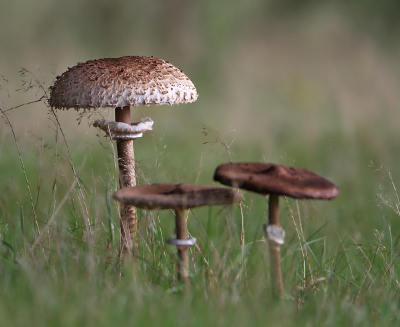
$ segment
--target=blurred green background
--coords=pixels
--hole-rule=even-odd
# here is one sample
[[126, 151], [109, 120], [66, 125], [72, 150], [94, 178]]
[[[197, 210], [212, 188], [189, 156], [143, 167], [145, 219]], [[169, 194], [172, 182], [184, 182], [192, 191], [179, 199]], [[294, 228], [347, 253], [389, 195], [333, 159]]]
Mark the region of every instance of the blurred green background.
[[[0, 18], [2, 29], [0, 36], [1, 97], [3, 110], [39, 99], [43, 94], [35, 79], [47, 90], [57, 76], [77, 63], [92, 59], [130, 55], [158, 56], [182, 69], [196, 85], [199, 95], [198, 102], [181, 106], [138, 107], [133, 110], [132, 121], [149, 115], [155, 122], [154, 130], [135, 142], [136, 156], [148, 182], [173, 182], [177, 181], [211, 183], [214, 167], [228, 161], [261, 161], [288, 164], [317, 172], [337, 183], [342, 190], [337, 205], [351, 197], [355, 204], [342, 210], [353, 214], [348, 224], [361, 222], [363, 218], [354, 211], [357, 204], [377, 209], [382, 185], [391, 185], [387, 172], [391, 172], [396, 185], [399, 178], [397, 170], [400, 154], [399, 136], [400, 71], [399, 42], [400, 24], [397, 18], [400, 5], [395, 1], [387, 1], [379, 4], [371, 1], [337, 2], [295, 1], [87, 1], [16, 1], [1, 2]], [[35, 160], [27, 168], [35, 179], [41, 166], [48, 167], [45, 173], [52, 173], [51, 161], [55, 154], [51, 149], [56, 141], [55, 125], [44, 103], [39, 102], [7, 112], [24, 158], [42, 156], [43, 160]], [[98, 179], [104, 171], [103, 162], [114, 162], [108, 148], [113, 144], [104, 138], [89, 124], [100, 115], [112, 117], [112, 110], [100, 109], [92, 115], [84, 115], [78, 125], [79, 113], [72, 111], [59, 112], [58, 116], [75, 164], [79, 166], [84, 160], [86, 167], [80, 171], [91, 171], [90, 165], [97, 167], [93, 177]], [[23, 176], [10, 129], [3, 118], [1, 123], [0, 147], [1, 189], [14, 186], [8, 182], [14, 176]], [[28, 70], [21, 76], [21, 68]]]
[[[58, 219], [69, 221], [79, 210], [92, 212], [102, 223], [108, 216], [118, 227], [117, 206], [108, 199], [117, 186], [114, 145], [89, 124], [102, 115], [113, 120], [113, 110], [103, 109], [81, 115], [73, 110], [56, 112], [59, 125], [43, 101], [8, 110], [48, 95], [48, 88], [60, 74], [79, 62], [100, 58], [138, 55], [159, 57], [182, 69], [194, 83], [199, 93], [197, 102], [180, 106], [138, 107], [132, 110], [132, 121], [148, 116], [155, 121], [154, 130], [134, 142], [139, 171], [139, 183], [176, 182], [211, 184], [215, 166], [230, 161], [264, 161], [309, 169], [335, 182], [340, 188], [340, 196], [332, 202], [309, 202], [282, 201], [282, 225], [287, 230], [288, 252], [297, 239], [291, 216], [296, 212], [303, 218], [305, 236], [324, 239], [326, 251], [339, 249], [344, 244], [368, 244], [377, 238], [377, 233], [391, 231], [390, 238], [398, 239], [400, 204], [396, 187], [400, 187], [400, 123], [399, 119], [400, 99], [400, 5], [398, 1], [260, 1], [256, 0], [184, 1], [155, 1], [19, 0], [9, 1], [1, 0], [0, 5], [0, 173], [0, 216], [2, 220], [2, 238], [12, 242], [12, 226], [17, 228], [21, 217], [32, 219], [36, 215], [41, 227], [54, 212], [73, 180], [71, 165], [75, 168], [89, 200], [88, 209], [77, 209], [72, 197]], [[261, 225], [266, 219], [266, 206], [263, 197], [244, 192], [243, 220], [247, 239], [263, 239]], [[188, 229], [201, 234], [207, 221], [200, 217], [208, 215], [205, 208]], [[241, 216], [235, 209], [235, 229], [240, 237]], [[292, 271], [287, 267], [287, 278], [296, 281]], [[164, 227], [173, 232], [172, 220]], [[31, 244], [38, 236], [32, 231]]]

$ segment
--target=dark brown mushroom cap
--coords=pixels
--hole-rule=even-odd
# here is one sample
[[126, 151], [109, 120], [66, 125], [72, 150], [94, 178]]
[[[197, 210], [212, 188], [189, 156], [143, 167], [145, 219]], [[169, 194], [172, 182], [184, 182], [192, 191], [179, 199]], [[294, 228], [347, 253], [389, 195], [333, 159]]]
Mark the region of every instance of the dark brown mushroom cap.
[[221, 165], [217, 168], [213, 179], [223, 184], [251, 191], [265, 195], [270, 194], [284, 195], [299, 199], [330, 199], [334, 198], [339, 194], [339, 190], [337, 186], [331, 182], [320, 176], [307, 170], [286, 166], [262, 163], [230, 163]]
[[241, 197], [239, 193], [231, 189], [219, 187], [184, 184], [168, 184], [158, 183], [160, 184], [145, 185], [123, 188], [114, 193], [113, 198], [125, 204], [133, 205], [140, 208], [155, 209], [185, 209], [208, 205], [221, 205], [237, 203], [241, 201]]
[[59, 77], [51, 88], [49, 103], [52, 108], [64, 109], [75, 108], [121, 107], [126, 106], [171, 104], [186, 103], [196, 101], [198, 94], [192, 82], [181, 70], [164, 60], [151, 57], [128, 56], [119, 58], [109, 58], [87, 61], [70, 68]]

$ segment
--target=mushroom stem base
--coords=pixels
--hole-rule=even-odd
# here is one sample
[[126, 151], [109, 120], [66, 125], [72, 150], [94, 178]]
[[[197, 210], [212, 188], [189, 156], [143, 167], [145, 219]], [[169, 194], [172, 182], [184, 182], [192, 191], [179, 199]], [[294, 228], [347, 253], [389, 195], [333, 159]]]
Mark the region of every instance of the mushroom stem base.
[[280, 245], [273, 241], [268, 241], [269, 247], [270, 258], [271, 272], [271, 283], [272, 289], [274, 296], [281, 298], [285, 297], [284, 296], [284, 292], [282, 276], [280, 261], [281, 261], [280, 250]]
[[[178, 250], [177, 252], [178, 258], [178, 278], [182, 281], [187, 284], [189, 283], [189, 246], [177, 246]], [[185, 211], [181, 209], [175, 209], [176, 223], [176, 230], [177, 240], [188, 240], [188, 233], [185, 220]]]

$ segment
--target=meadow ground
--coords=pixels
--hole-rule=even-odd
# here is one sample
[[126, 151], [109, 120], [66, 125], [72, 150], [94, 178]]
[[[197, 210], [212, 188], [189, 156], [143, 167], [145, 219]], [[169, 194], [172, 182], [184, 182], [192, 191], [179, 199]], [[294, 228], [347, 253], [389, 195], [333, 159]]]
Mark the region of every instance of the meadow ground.
[[[0, 325], [69, 326], [155, 325], [170, 326], [256, 326], [260, 325], [305, 326], [393, 326], [400, 322], [399, 296], [400, 214], [399, 188], [400, 184], [399, 112], [400, 94], [399, 56], [381, 49], [380, 45], [348, 29], [337, 17], [324, 13], [314, 19], [328, 22], [328, 30], [313, 30], [314, 21], [304, 21], [293, 29], [279, 27], [261, 43], [256, 35], [244, 35], [240, 45], [225, 62], [211, 90], [200, 69], [188, 74], [198, 87], [200, 95], [197, 103], [174, 107], [137, 108], [133, 120], [149, 115], [155, 122], [154, 130], [135, 142], [139, 183], [174, 182], [213, 184], [212, 176], [217, 165], [230, 161], [261, 161], [290, 165], [311, 170], [335, 182], [340, 188], [340, 197], [331, 201], [298, 201], [288, 198], [281, 202], [281, 221], [286, 233], [286, 242], [282, 249], [282, 268], [287, 299], [276, 302], [270, 296], [268, 251], [262, 227], [268, 218], [265, 198], [245, 191], [241, 206], [202, 208], [189, 211], [188, 231], [199, 240], [191, 250], [191, 288], [185, 296], [176, 278], [175, 249], [164, 242], [174, 233], [173, 212], [149, 212], [139, 210], [138, 251], [134, 259], [121, 267], [117, 254], [119, 238], [118, 204], [110, 198], [117, 187], [116, 146], [89, 125], [98, 116], [111, 116], [111, 111], [101, 110], [81, 115], [73, 111], [52, 112], [43, 101], [9, 110], [17, 105], [41, 99], [54, 78], [33, 68], [11, 77], [4, 76], [1, 83], [0, 158]], [[9, 85], [19, 85], [22, 90], [16, 91]]]

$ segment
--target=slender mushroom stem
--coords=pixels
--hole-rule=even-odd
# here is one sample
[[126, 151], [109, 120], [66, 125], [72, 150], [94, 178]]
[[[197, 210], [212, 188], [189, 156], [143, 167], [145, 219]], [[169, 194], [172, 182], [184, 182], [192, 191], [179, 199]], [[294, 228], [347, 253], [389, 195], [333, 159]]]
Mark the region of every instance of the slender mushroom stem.
[[[281, 298], [284, 296], [283, 281], [282, 281], [280, 248], [280, 244], [273, 240], [268, 237], [268, 233], [266, 233], [269, 245], [270, 256], [271, 282], [273, 290], [273, 294]], [[279, 221], [279, 196], [274, 194], [269, 194], [269, 220], [268, 224], [273, 225], [280, 228]]]
[[[135, 165], [133, 145], [133, 140], [129, 140], [117, 139], [117, 148], [119, 171], [119, 176], [120, 188], [136, 186], [136, 180]], [[120, 248], [120, 255], [128, 251], [131, 251], [136, 237], [136, 208], [133, 206], [121, 204], [121, 212], [120, 227], [121, 231]], [[115, 108], [115, 121], [131, 124], [130, 109], [129, 105], [121, 108], [119, 107]]]
[[279, 196], [274, 194], [270, 194], [269, 197], [269, 223], [270, 225], [274, 225], [278, 227], [280, 227], [279, 220]]
[[[178, 252], [177, 250], [178, 258], [178, 278], [187, 284], [189, 281], [189, 257], [188, 246], [178, 246]], [[177, 240], [188, 240], [188, 233], [185, 221], [185, 210], [181, 208], [175, 208], [176, 224], [176, 228]]]

